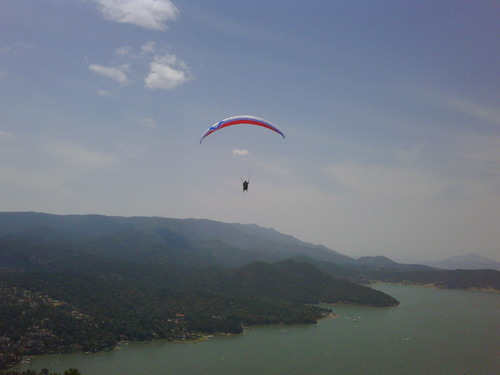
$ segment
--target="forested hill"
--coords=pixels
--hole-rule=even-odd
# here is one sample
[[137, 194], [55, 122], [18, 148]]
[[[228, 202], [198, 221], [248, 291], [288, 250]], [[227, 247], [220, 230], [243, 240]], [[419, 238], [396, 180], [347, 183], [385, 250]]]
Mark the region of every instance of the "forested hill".
[[[495, 270], [459, 271], [448, 271], [417, 264], [401, 264], [381, 256], [362, 257], [356, 260], [322, 246], [303, 242], [289, 235], [281, 234], [273, 229], [260, 227], [256, 225], [231, 224], [203, 219], [177, 219], [153, 217], [116, 217], [97, 215], [57, 215], [29, 212], [0, 213], [0, 239], [11, 244], [12, 250], [26, 242], [36, 242], [41, 249], [44, 244], [54, 244], [50, 249], [50, 256], [45, 257], [42, 250], [31, 258], [30, 268], [40, 261], [55, 268], [60, 262], [58, 252], [65, 253], [69, 248], [75, 251], [74, 262], [80, 262], [79, 254], [85, 254], [87, 262], [90, 255], [117, 260], [144, 264], [194, 267], [207, 266], [238, 267], [254, 262], [274, 262], [292, 258], [299, 262], [312, 264], [336, 278], [365, 283], [372, 281], [405, 282], [420, 284], [432, 284], [443, 287], [458, 288], [500, 289], [500, 272]], [[8, 256], [4, 254], [6, 261], [15, 262], [20, 255], [14, 252]]]
[[420, 265], [406, 265], [389, 262], [385, 262], [375, 258], [376, 266], [374, 266], [372, 261], [368, 262], [365, 260], [360, 264], [337, 264], [315, 260], [311, 258], [299, 256], [293, 259], [299, 262], [309, 263], [312, 264], [325, 273], [334, 277], [362, 284], [369, 284], [373, 282], [379, 282], [418, 285], [425, 285], [451, 289], [475, 289], [495, 291], [500, 291], [500, 271], [489, 269], [468, 270], [466, 269], [446, 270], [438, 269]]
[[[337, 278], [364, 283], [372, 281], [407, 282], [418, 284], [433, 284], [444, 287], [461, 288], [500, 289], [500, 272], [495, 270], [459, 271], [448, 271], [417, 264], [401, 264], [381, 256], [362, 257], [356, 260], [322, 246], [303, 242], [289, 235], [282, 234], [270, 228], [263, 228], [256, 225], [231, 224], [203, 219], [177, 219], [153, 217], [116, 217], [97, 215], [56, 215], [28, 212], [0, 213], [0, 239], [10, 243], [15, 248], [26, 242], [36, 242], [40, 248], [45, 244], [56, 244], [50, 247], [50, 256], [44, 258], [44, 251], [32, 257], [29, 267], [34, 267], [38, 261], [56, 268], [59, 261], [57, 251], [64, 253], [70, 249], [75, 251], [74, 261], [79, 263], [78, 254], [85, 254], [87, 261], [91, 255], [117, 260], [144, 264], [194, 267], [207, 266], [240, 267], [253, 262], [274, 262], [292, 258], [299, 262], [312, 264]], [[19, 256], [14, 252], [4, 259], [15, 262]]]
[[291, 236], [280, 233], [273, 229], [246, 224], [231, 224], [203, 219], [178, 219], [154, 217], [118, 217], [95, 215], [54, 215], [42, 213], [26, 212], [0, 213], [0, 237], [13, 234], [36, 235], [43, 235], [57, 239], [80, 240], [79, 246], [93, 247], [98, 254], [137, 261], [137, 250], [141, 251], [141, 261], [154, 263], [167, 261], [191, 265], [203, 265], [240, 266], [255, 261], [277, 261], [300, 255], [305, 255], [314, 259], [337, 263], [353, 263], [353, 259], [320, 245], [315, 245], [301, 241]]
[[[185, 340], [198, 338], [201, 332], [221, 332], [240, 333], [245, 325], [285, 323], [313, 323], [331, 312], [314, 305], [320, 302], [346, 302], [377, 306], [394, 306], [399, 302], [385, 294], [351, 282], [338, 280], [309, 264], [286, 260], [269, 263], [255, 260], [255, 258], [276, 259], [298, 252], [302, 243], [292, 237], [254, 226], [226, 225], [195, 220], [196, 229], [187, 229], [184, 221], [161, 219], [133, 219], [96, 216], [58, 216], [28, 213], [24, 214], [0, 214], [0, 367], [17, 360], [21, 354], [53, 353], [75, 350], [96, 351], [112, 347], [119, 341], [156, 339]], [[303, 243], [304, 248], [324, 259], [330, 256], [328, 249]], [[231, 246], [237, 237], [238, 232], [243, 238], [239, 247]], [[219, 237], [213, 226], [228, 231]], [[252, 237], [251, 232], [261, 232], [263, 237]], [[290, 251], [283, 243], [289, 243]]]

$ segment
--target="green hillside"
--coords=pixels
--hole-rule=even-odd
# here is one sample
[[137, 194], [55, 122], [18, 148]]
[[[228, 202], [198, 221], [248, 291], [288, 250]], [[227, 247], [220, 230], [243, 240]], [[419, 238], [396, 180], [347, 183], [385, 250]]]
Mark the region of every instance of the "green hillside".
[[[120, 341], [157, 339], [180, 340], [198, 339], [202, 333], [241, 333], [246, 325], [285, 323], [283, 324], [314, 323], [331, 312], [316, 306], [320, 302], [352, 302], [377, 306], [392, 306], [398, 304], [396, 300], [372, 289], [326, 275], [312, 265], [286, 260], [275, 263], [253, 262], [253, 256], [273, 258], [268, 251], [258, 250], [259, 244], [270, 246], [281, 235], [264, 229], [268, 239], [255, 238], [252, 246], [256, 250], [232, 247], [228, 239], [241, 232], [241, 227], [234, 232], [231, 226], [225, 228], [230, 232], [219, 238], [213, 228], [203, 235], [201, 228], [190, 230], [186, 223], [174, 221], [179, 228], [165, 223], [169, 220], [112, 218], [97, 216], [75, 216], [63, 217], [40, 214], [0, 214], [0, 365], [5, 366], [25, 354], [55, 353], [75, 350], [96, 351], [111, 348]], [[284, 236], [294, 249], [300, 248], [300, 241]], [[238, 263], [245, 263], [237, 267], [226, 267]], [[228, 262], [221, 261], [227, 256]]]

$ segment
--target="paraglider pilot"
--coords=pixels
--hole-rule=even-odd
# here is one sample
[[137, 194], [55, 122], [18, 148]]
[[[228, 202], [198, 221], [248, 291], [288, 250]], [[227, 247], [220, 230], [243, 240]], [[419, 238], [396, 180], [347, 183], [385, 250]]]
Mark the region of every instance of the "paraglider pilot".
[[249, 181], [245, 180], [244, 182], [243, 180], [243, 192], [248, 191]]

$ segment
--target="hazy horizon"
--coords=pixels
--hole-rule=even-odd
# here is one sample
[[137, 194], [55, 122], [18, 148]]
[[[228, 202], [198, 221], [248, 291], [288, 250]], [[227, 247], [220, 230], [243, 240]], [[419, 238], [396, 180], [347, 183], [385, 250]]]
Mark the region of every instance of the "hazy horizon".
[[[498, 90], [499, 43], [498, 24], [499, 2], [483, 1], [315, 1], [296, 0], [281, 2], [258, 0], [252, 2], [177, 0], [100, 0], [48, 1], [21, 0], [0, 2], [0, 211], [34, 211], [58, 214], [98, 214], [118, 216], [154, 216], [218, 220], [223, 222], [254, 223], [352, 257], [383, 255], [395, 260], [434, 261], [474, 252], [498, 261], [500, 247], [499, 220], [500, 110]], [[255, 138], [265, 138], [266, 148], [250, 150], [214, 134], [199, 144], [200, 135], [211, 125], [229, 116], [248, 114], [271, 120], [286, 136], [285, 140], [263, 130]], [[252, 157], [250, 192], [242, 194], [239, 168], [230, 159]], [[214, 150], [218, 141], [234, 151], [229, 155]]]

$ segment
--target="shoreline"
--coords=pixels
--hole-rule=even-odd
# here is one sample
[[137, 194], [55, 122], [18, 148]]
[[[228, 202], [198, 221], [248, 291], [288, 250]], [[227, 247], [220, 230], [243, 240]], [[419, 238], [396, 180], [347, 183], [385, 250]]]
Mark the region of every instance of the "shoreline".
[[[216, 336], [230, 336], [231, 334], [221, 332], [213, 333], [202, 333], [197, 333], [198, 337], [173, 339], [173, 340], [159, 338], [145, 341], [127, 341], [119, 342], [113, 347], [106, 348], [95, 352], [86, 352], [79, 350], [74, 350], [58, 352], [51, 352], [36, 354], [29, 354], [22, 357], [22, 360], [29, 360], [41, 355], [61, 355], [78, 352], [92, 354], [110, 351], [121, 350], [126, 345], [130, 343], [153, 342], [165, 341], [166, 342], [181, 344], [193, 344], [202, 343]], [[423, 284], [403, 282], [394, 282], [370, 281], [370, 286], [382, 285], [393, 286], [403, 286], [420, 287], [436, 289], [462, 291], [495, 293], [499, 294], [500, 290], [473, 287], [469, 288], [449, 288], [438, 286], [432, 283], [427, 284]], [[349, 302], [338, 302], [332, 303], [320, 302], [319, 306], [323, 305], [330, 306], [361, 306], [371, 308], [379, 308], [382, 306], [371, 306]], [[315, 324], [328, 319], [334, 319], [342, 317], [331, 310], [331, 312], [316, 319]], [[244, 331], [239, 334], [245, 334], [250, 327], [245, 327]], [[274, 325], [279, 325], [283, 323], [273, 324]], [[259, 325], [253, 326], [258, 328]], [[392, 308], [396, 306], [388, 306]]]
[[442, 286], [437, 285], [433, 283], [422, 284], [409, 282], [394, 282], [374, 281], [370, 281], [369, 286], [376, 285], [385, 285], [408, 286], [412, 286], [430, 288], [445, 290], [469, 291], [476, 291], [492, 293], [500, 293], [500, 290], [491, 287], [485, 288], [474, 287], [462, 288], [453, 288]]
[[[95, 352], [87, 352], [80, 350], [76, 350], [70, 351], [34, 354], [29, 354], [21, 357], [21, 359], [18, 363], [14, 364], [6, 369], [7, 371], [12, 368], [20, 364], [25, 364], [30, 362], [30, 361], [38, 356], [55, 355], [62, 355], [74, 353], [95, 354], [114, 351], [118, 351], [129, 344], [142, 343], [148, 343], [161, 342], [177, 344], [197, 344], [205, 342], [212, 338], [219, 336], [244, 335], [247, 331], [253, 327], [263, 327], [271, 325], [263, 324], [265, 325], [245, 326], [243, 332], [237, 334], [221, 332], [209, 333], [198, 333], [199, 337], [195, 338], [189, 338], [173, 339], [173, 340], [158, 338], [150, 340], [140, 341], [123, 341], [119, 342], [113, 347], [106, 348]], [[331, 319], [340, 318], [333, 311], [318, 318], [314, 324], [317, 324], [321, 321]], [[277, 326], [287, 324], [281, 323], [271, 324]], [[305, 325], [309, 323], [296, 323], [299, 325]]]

